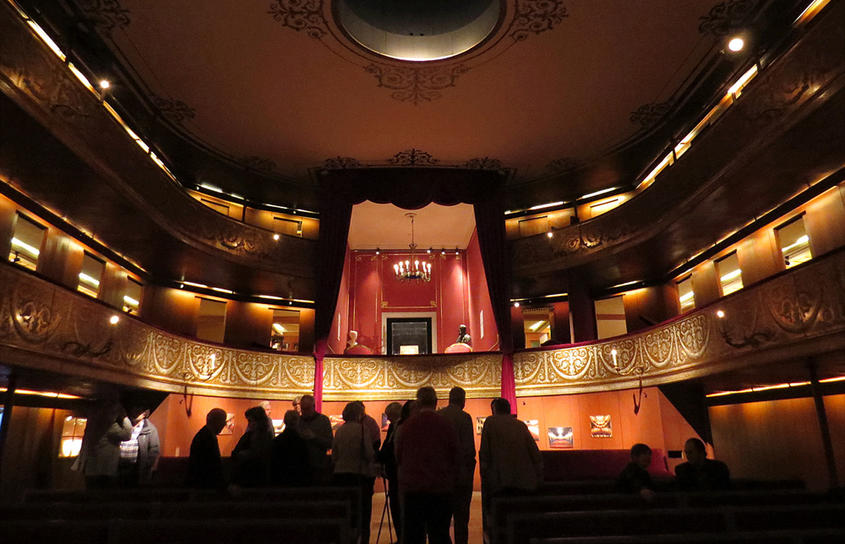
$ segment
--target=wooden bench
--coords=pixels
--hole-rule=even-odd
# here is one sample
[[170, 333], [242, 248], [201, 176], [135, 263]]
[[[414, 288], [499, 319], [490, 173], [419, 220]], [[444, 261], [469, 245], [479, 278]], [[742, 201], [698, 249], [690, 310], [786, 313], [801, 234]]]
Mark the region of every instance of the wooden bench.
[[48, 522], [32, 521], [11, 521], [0, 524], [0, 542], [7, 544], [26, 544], [60, 542], [64, 544], [148, 544], [152, 543], [181, 544], [276, 544], [283, 542], [310, 544], [346, 544], [351, 540], [343, 520], [266, 520], [214, 519], [210, 520], [155, 520], [61, 521]]
[[726, 544], [815, 544], [841, 542], [845, 536], [845, 530], [831, 529], [812, 529], [808, 530], [770, 531], [731, 533], [715, 535], [711, 534], [679, 534], [585, 537], [570, 537], [541, 539], [535, 538], [530, 540], [530, 544], [699, 544], [703, 543]]
[[730, 491], [707, 493], [679, 493], [657, 494], [652, 502], [647, 502], [638, 496], [629, 494], [602, 494], [581, 496], [565, 495], [541, 495], [492, 498], [488, 523], [490, 532], [494, 542], [504, 542], [508, 516], [515, 514], [528, 513], [665, 508], [694, 507], [700, 508], [749, 505], [753, 506], [803, 504], [821, 504], [829, 501], [829, 495], [825, 493], [810, 492], [798, 489], [786, 489], [771, 491]]
[[845, 503], [826, 504], [699, 508], [660, 508], [644, 510], [582, 511], [545, 513], [520, 513], [508, 517], [507, 530], [507, 540], [509, 544], [527, 543], [533, 538], [607, 536], [657, 535], [666, 534], [705, 534], [742, 532], [817, 529], [845, 529]]

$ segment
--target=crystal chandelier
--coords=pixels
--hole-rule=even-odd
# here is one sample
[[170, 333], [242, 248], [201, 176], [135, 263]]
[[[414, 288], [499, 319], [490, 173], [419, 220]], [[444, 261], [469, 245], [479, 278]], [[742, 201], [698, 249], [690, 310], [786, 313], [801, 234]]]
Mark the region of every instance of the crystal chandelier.
[[410, 252], [410, 258], [392, 265], [397, 279], [401, 281], [422, 281], [429, 282], [431, 278], [431, 263], [421, 262], [417, 259], [416, 252], [417, 245], [415, 242], [414, 223], [415, 213], [406, 213], [405, 215], [410, 218], [411, 226], [411, 243], [409, 244]]

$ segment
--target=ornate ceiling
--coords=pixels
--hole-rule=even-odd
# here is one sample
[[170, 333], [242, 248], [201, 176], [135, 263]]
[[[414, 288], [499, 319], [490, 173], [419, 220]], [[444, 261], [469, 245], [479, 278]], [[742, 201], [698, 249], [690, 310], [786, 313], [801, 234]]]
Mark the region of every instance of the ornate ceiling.
[[[738, 59], [721, 54], [727, 33], [753, 22], [771, 2], [764, 0], [654, 0], [634, 2], [623, 0], [503, 0], [499, 22], [489, 37], [466, 53], [442, 61], [422, 62], [396, 61], [359, 46], [338, 26], [330, 0], [216, 0], [202, 5], [186, 0], [151, 2], [140, 0], [68, 0], [60, 18], [58, 7], [41, 9], [47, 18], [66, 20], [60, 34], [89, 52], [88, 61], [117, 82], [113, 94], [122, 104], [141, 103], [182, 139], [257, 176], [248, 182], [235, 176], [212, 180], [228, 191], [271, 199], [258, 183], [312, 184], [309, 172], [316, 168], [398, 164], [506, 168], [514, 173], [510, 183], [519, 186], [538, 180], [552, 180], [555, 194], [630, 183], [665, 143], [694, 95], [715, 74], [721, 86]], [[182, 174], [197, 183], [213, 175], [184, 161]], [[174, 162], [180, 155], [171, 149], [169, 155]]]

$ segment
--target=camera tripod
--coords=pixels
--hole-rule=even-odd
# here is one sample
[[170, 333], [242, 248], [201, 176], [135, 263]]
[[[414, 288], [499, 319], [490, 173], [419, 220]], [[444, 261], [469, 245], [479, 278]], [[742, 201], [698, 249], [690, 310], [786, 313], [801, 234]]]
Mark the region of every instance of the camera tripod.
[[376, 543], [379, 543], [386, 516], [387, 521], [389, 541], [391, 544], [395, 542], [394, 538], [394, 529], [396, 534], [397, 540], [399, 535], [399, 527], [394, 528], [392, 520], [392, 514], [390, 506], [390, 496], [388, 484], [386, 477], [382, 475], [381, 477], [385, 493], [384, 505], [377, 534]]

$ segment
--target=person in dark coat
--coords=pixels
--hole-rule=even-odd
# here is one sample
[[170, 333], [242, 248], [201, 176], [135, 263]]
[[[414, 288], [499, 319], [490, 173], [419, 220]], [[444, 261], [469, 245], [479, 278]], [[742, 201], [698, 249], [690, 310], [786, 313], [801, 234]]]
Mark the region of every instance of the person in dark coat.
[[256, 406], [244, 411], [248, 423], [246, 431], [242, 436], [233, 450], [231, 455], [233, 463], [232, 483], [245, 487], [253, 487], [267, 485], [269, 478], [269, 469], [272, 446], [272, 425], [263, 407]]
[[680, 489], [686, 491], [716, 491], [730, 489], [730, 473], [727, 465], [723, 462], [706, 458], [706, 451], [704, 443], [697, 438], [690, 438], [685, 443], [684, 452], [687, 462], [678, 465], [675, 470], [677, 484]]
[[273, 440], [271, 459], [271, 481], [273, 485], [282, 486], [306, 486], [311, 484], [311, 469], [309, 461], [307, 444], [297, 431], [300, 417], [296, 410], [289, 410], [284, 415], [285, 430]]
[[647, 469], [651, 465], [652, 452], [651, 448], [645, 444], [634, 444], [631, 450], [631, 461], [620, 474], [615, 485], [619, 491], [625, 493], [634, 493], [638, 494], [647, 500], [651, 500], [654, 496], [653, 486], [650, 474]]
[[188, 470], [187, 485], [192, 487], [216, 489], [224, 489], [225, 485], [222, 463], [217, 436], [226, 425], [227, 415], [223, 409], [215, 408], [206, 415], [206, 425], [197, 432], [191, 443]]

